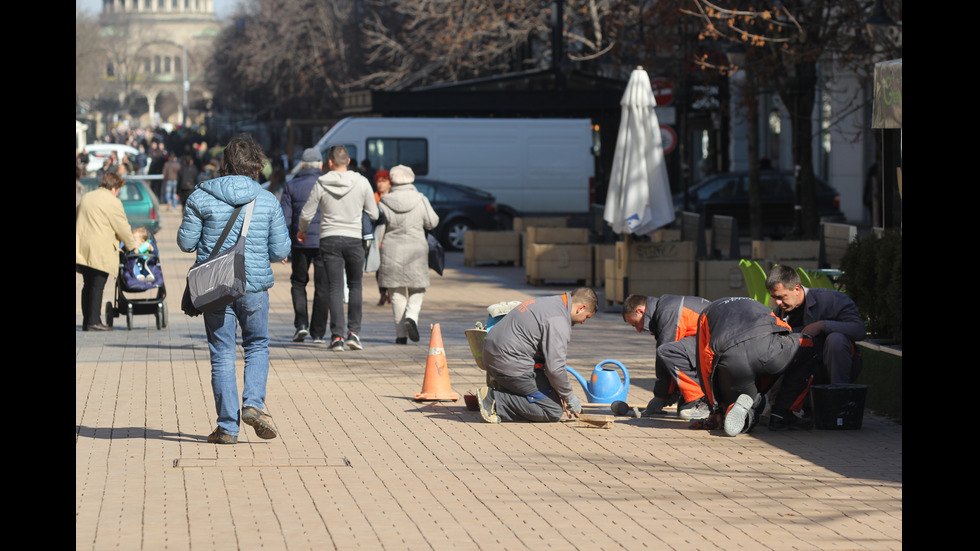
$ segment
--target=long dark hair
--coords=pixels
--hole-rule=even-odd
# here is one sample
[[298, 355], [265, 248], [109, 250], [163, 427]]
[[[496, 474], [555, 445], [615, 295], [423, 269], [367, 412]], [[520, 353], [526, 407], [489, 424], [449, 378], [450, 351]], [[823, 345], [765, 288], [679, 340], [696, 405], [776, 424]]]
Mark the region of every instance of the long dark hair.
[[249, 134], [241, 134], [231, 139], [223, 151], [221, 165], [216, 176], [242, 175], [257, 180], [264, 166], [265, 158], [262, 149]]

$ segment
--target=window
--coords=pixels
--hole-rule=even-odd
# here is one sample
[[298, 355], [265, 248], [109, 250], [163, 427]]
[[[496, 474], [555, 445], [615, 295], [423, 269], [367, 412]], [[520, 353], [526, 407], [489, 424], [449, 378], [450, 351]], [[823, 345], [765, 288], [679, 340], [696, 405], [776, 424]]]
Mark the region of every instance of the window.
[[122, 201], [138, 201], [142, 200], [142, 194], [139, 186], [130, 182], [126, 182], [124, 186], [122, 187], [118, 198]]
[[428, 163], [427, 144], [426, 140], [418, 138], [369, 138], [367, 142], [367, 157], [373, 168], [380, 170], [389, 170], [394, 166], [401, 164], [410, 167], [417, 176], [428, 174]]
[[699, 201], [704, 201], [710, 199], [732, 198], [743, 194], [743, 187], [740, 176], [734, 175], [735, 176], [720, 177], [706, 184], [697, 191], [697, 197]]

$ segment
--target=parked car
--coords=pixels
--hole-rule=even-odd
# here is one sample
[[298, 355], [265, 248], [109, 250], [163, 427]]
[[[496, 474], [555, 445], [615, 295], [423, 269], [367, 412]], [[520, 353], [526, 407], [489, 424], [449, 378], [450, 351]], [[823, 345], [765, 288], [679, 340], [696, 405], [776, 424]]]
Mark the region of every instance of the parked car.
[[[695, 212], [707, 217], [706, 223], [710, 226], [710, 217], [715, 214], [735, 217], [737, 221], [740, 234], [750, 234], [749, 203], [749, 178], [747, 170], [709, 176], [691, 187], [688, 192], [689, 198], [688, 211]], [[763, 231], [770, 235], [786, 233], [794, 226], [794, 207], [796, 203], [795, 180], [794, 174], [789, 171], [782, 172], [763, 169], [760, 174]], [[843, 220], [843, 215], [840, 209], [840, 195], [834, 188], [817, 178], [816, 182], [817, 190], [816, 195], [818, 214], [822, 220]], [[684, 196], [682, 192], [673, 197], [675, 213], [684, 210]]]
[[464, 233], [470, 229], [485, 230], [508, 229], [516, 213], [513, 209], [504, 205], [497, 205], [495, 197], [487, 192], [463, 185], [417, 177], [414, 183], [417, 189], [426, 196], [441, 220], [434, 232], [441, 243], [449, 250], [461, 250], [464, 245]]
[[85, 146], [85, 152], [88, 156], [88, 163], [85, 168], [89, 173], [93, 173], [102, 168], [105, 160], [111, 153], [115, 153], [118, 160], [122, 161], [131, 156], [135, 157], [139, 155], [139, 151], [131, 146], [123, 144], [111, 143], [93, 143]]
[[[155, 178], [151, 176], [134, 176], [127, 176], [125, 185], [120, 189], [119, 198], [122, 202], [130, 225], [134, 227], [141, 226], [154, 233], [158, 232], [160, 228], [159, 205], [159, 200], [149, 187], [149, 180]], [[81, 180], [86, 192], [98, 187], [100, 181], [96, 178], [85, 178]], [[162, 177], [158, 175], [154, 177], [158, 179]]]

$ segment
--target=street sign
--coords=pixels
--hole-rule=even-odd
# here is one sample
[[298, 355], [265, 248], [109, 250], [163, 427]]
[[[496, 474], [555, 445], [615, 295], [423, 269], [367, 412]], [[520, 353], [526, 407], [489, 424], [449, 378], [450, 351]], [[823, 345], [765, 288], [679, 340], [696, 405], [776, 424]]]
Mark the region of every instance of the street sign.
[[662, 77], [656, 77], [651, 79], [651, 85], [657, 105], [658, 106], [666, 106], [671, 104], [673, 100], [673, 84], [669, 79]]

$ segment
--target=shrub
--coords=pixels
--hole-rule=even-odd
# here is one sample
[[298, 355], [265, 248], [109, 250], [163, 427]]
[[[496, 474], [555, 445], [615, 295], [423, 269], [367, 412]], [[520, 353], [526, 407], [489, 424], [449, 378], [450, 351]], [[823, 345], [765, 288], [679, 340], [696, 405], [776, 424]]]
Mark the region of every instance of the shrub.
[[902, 234], [901, 229], [886, 230], [881, 237], [872, 234], [863, 238], [858, 238], [850, 244], [842, 259], [841, 264], [845, 292], [856, 304], [862, 316], [867, 319], [871, 336], [878, 338], [890, 338], [902, 343]]

